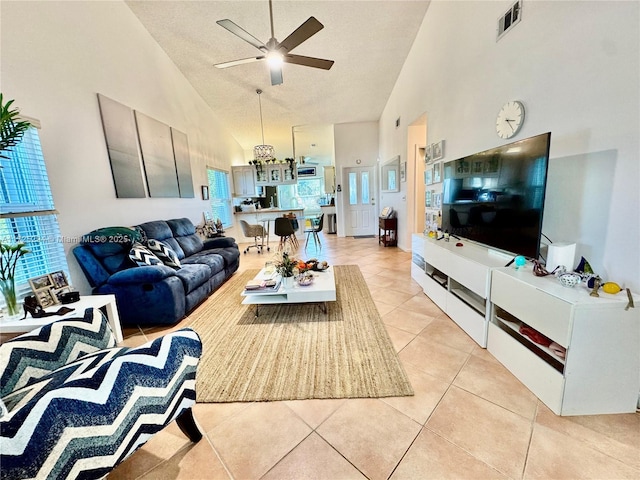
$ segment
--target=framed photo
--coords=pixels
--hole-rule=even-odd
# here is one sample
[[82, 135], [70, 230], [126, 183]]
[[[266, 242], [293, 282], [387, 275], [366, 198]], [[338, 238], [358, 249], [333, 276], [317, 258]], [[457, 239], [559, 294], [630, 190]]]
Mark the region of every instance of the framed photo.
[[444, 140], [441, 140], [441, 141], [432, 145], [432, 157], [433, 161], [441, 159], [444, 157]]
[[431, 208], [432, 206], [432, 191], [430, 190], [426, 190], [425, 193], [425, 207], [427, 208]]
[[299, 167], [297, 170], [298, 177], [309, 177], [316, 176], [317, 174], [316, 167]]
[[425, 185], [429, 185], [433, 183], [433, 170], [431, 166], [427, 167], [427, 168], [424, 173], [424, 177]]
[[443, 163], [439, 162], [433, 165], [433, 183], [440, 183], [441, 181], [442, 164]]
[[206, 185], [202, 185], [201, 188], [202, 200], [209, 200], [209, 187]]
[[472, 162], [471, 169], [471, 173], [474, 174], [483, 174], [484, 170], [484, 161], [480, 160], [475, 160]]
[[36, 297], [38, 302], [42, 308], [46, 308], [57, 304], [58, 300], [51, 289], [46, 288], [35, 292]]
[[28, 280], [32, 289], [35, 293], [39, 290], [47, 289], [52, 288], [53, 285], [51, 277], [48, 274], [40, 276]]
[[406, 172], [407, 162], [401, 162], [400, 167], [400, 178], [401, 182], [406, 182]]
[[433, 160], [432, 155], [432, 145], [427, 145], [425, 148], [425, 162], [426, 164], [430, 164]]
[[64, 271], [57, 271], [48, 275], [51, 277], [52, 285], [52, 289], [56, 290], [70, 287], [65, 274]]

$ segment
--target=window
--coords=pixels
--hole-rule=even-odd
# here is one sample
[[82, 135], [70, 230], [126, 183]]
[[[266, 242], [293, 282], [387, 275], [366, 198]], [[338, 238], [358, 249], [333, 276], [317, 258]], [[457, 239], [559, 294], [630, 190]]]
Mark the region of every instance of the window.
[[233, 223], [232, 219], [231, 204], [231, 199], [229, 183], [229, 173], [224, 171], [208, 167], [207, 171], [210, 195], [210, 204], [214, 220], [220, 219], [225, 228], [231, 227]]
[[30, 252], [19, 260], [15, 277], [17, 293], [21, 297], [31, 292], [27, 279], [57, 271], [63, 270], [69, 277], [69, 273], [59, 228], [45, 164], [40, 145], [37, 121], [29, 119], [33, 126], [27, 131], [18, 145], [5, 153], [8, 158], [0, 158], [0, 240], [6, 244], [25, 243]]

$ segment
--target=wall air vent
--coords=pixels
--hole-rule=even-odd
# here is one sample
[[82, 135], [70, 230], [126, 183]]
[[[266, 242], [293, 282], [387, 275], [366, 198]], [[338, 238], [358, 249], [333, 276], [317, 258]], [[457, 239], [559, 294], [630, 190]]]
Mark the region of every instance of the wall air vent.
[[497, 36], [496, 41], [500, 40], [505, 34], [513, 28], [516, 24], [520, 22], [522, 14], [522, 0], [518, 0], [498, 19]]

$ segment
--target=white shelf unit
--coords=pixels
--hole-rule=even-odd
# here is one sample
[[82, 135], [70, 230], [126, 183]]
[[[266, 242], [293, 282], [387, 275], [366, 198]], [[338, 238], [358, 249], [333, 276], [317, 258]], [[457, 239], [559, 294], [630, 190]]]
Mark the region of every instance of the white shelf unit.
[[[625, 291], [612, 296], [601, 292], [599, 297], [590, 297], [588, 289], [582, 286], [571, 288], [562, 287], [554, 277], [536, 277], [528, 264], [524, 269], [503, 268], [493, 269], [491, 283], [491, 320], [489, 324], [487, 349], [495, 357], [557, 415], [582, 415], [635, 412], [640, 384], [640, 310], [636, 308], [625, 309], [628, 299]], [[531, 327], [566, 349], [565, 359], [558, 357], [549, 349], [532, 341], [518, 332], [521, 324]]]
[[486, 347], [489, 316], [488, 302], [489, 298], [491, 272], [492, 268], [502, 267], [510, 260], [501, 255], [494, 255], [488, 249], [464, 240], [460, 241], [463, 245], [456, 247], [457, 240], [453, 238], [448, 242], [414, 234], [412, 238], [412, 253], [414, 257], [419, 250], [424, 261], [424, 273], [412, 261], [412, 276], [422, 287], [425, 293], [435, 303], [475, 341], [482, 347]]

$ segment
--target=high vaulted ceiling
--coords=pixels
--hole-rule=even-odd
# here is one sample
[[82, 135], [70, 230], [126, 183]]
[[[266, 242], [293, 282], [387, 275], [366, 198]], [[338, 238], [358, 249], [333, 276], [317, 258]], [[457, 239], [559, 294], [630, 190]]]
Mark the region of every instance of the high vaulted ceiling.
[[[219, 19], [229, 19], [266, 44], [270, 37], [269, 0], [253, 1], [240, 0], [232, 1], [126, 1], [128, 6], [213, 110], [228, 126], [232, 134], [247, 152], [262, 142], [257, 88], [264, 90], [261, 96], [265, 143], [275, 145], [278, 159], [293, 155], [292, 127], [370, 121], [378, 121], [429, 4], [429, 0], [345, 1], [316, 0], [312, 1], [273, 0], [273, 15], [275, 36], [280, 42], [311, 16], [316, 17], [325, 28], [294, 49], [292, 53], [333, 60], [335, 64], [329, 71], [289, 64], [283, 66], [284, 84], [271, 87], [268, 65], [263, 61], [218, 70], [214, 64], [260, 55], [260, 51], [215, 23]], [[306, 145], [296, 145], [296, 156], [307, 155]], [[325, 142], [319, 137], [315, 148], [322, 149]]]

